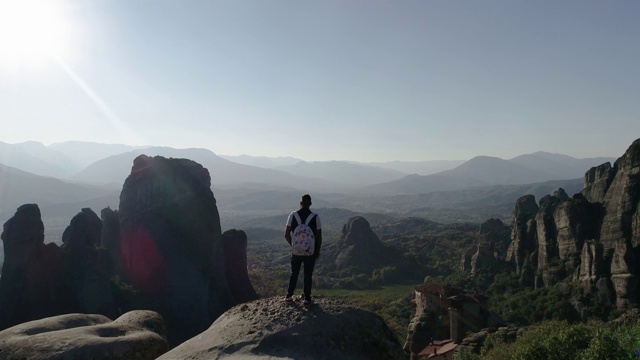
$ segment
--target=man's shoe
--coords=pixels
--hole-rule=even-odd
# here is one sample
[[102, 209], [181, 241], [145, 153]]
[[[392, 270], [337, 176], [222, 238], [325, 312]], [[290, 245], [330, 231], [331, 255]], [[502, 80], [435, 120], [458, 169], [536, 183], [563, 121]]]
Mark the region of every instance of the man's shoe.
[[284, 298], [284, 301], [285, 303], [292, 304], [294, 301], [293, 297], [288, 295]]
[[309, 306], [313, 304], [314, 303], [312, 299], [310, 298], [303, 300], [303, 304], [306, 306]]

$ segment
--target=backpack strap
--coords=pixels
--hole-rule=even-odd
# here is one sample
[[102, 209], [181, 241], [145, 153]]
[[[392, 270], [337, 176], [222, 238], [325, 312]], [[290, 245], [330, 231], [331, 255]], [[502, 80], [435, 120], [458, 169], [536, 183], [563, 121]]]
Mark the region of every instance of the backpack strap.
[[294, 216], [296, 220], [298, 225], [302, 224], [301, 218], [300, 218], [299, 214], [295, 211], [291, 213], [294, 215]]
[[[308, 227], [312, 219], [316, 214], [312, 212], [311, 212], [307, 218], [305, 222], [305, 223]], [[296, 214], [297, 216], [297, 213]]]

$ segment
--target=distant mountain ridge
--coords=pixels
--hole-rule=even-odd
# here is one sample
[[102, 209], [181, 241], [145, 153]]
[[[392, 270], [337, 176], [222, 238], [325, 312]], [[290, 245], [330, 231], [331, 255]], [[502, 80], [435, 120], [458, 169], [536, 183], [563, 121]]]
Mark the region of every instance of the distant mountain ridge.
[[[13, 144], [0, 143], [0, 163], [38, 175], [97, 184], [123, 183], [135, 157], [142, 154], [189, 158], [201, 163], [211, 171], [213, 182], [216, 186], [260, 188], [264, 186], [285, 191], [295, 189], [311, 192], [339, 192], [352, 191], [357, 193], [412, 194], [458, 190], [478, 186], [523, 184], [582, 177], [588, 168], [616, 160], [608, 157], [577, 159], [570, 156], [539, 151], [534, 153], [521, 155], [509, 160], [485, 156], [478, 156], [466, 161], [381, 162], [365, 163], [350, 161], [326, 161], [306, 162], [293, 157], [274, 157], [242, 155], [222, 157], [207, 149], [177, 149], [166, 147], [150, 147], [70, 141], [46, 146], [36, 142]], [[436, 170], [443, 170], [435, 173], [428, 173]]]
[[245, 183], [259, 183], [287, 187], [291, 189], [314, 189], [318, 191], [331, 190], [339, 188], [344, 189], [344, 185], [330, 181], [308, 177], [295, 176], [280, 170], [261, 168], [253, 166], [238, 164], [218, 156], [210, 150], [198, 148], [184, 149], [176, 149], [168, 147], [150, 147], [108, 157], [92, 164], [72, 178], [78, 181], [101, 184], [112, 183], [123, 183], [130, 171], [134, 159], [141, 154], [152, 156], [158, 155], [170, 158], [186, 158], [197, 162], [207, 168], [211, 176], [212, 184], [225, 186], [234, 185], [239, 186]]
[[76, 163], [82, 169], [93, 163], [106, 157], [123, 153], [135, 150], [147, 148], [152, 146], [135, 146], [120, 144], [107, 144], [79, 141], [68, 141], [66, 142], [50, 144], [48, 147], [57, 151], [63, 154]]
[[27, 142], [11, 144], [0, 142], [0, 163], [9, 166], [37, 175], [66, 179], [71, 177], [92, 163], [106, 157], [145, 147], [141, 147], [117, 144], [105, 144], [75, 141], [56, 143], [46, 146], [40, 142], [28, 141]]
[[534, 169], [495, 157], [483, 156], [477, 156], [455, 168], [450, 170], [444, 171], [438, 174], [443, 176], [474, 179], [487, 184], [500, 184], [505, 185], [533, 183], [549, 180], [557, 180], [556, 174], [536, 169]]
[[548, 181], [580, 178], [584, 177], [586, 171], [591, 167], [615, 161], [615, 158], [600, 157], [596, 158], [578, 159], [564, 155], [539, 152], [538, 153], [522, 155], [510, 160], [506, 160], [494, 157], [482, 156], [475, 157], [453, 169], [430, 175], [411, 175], [396, 181], [370, 186], [369, 190], [386, 193], [411, 194], [458, 190], [477, 186], [500, 185], [517, 185], [537, 183]]
[[396, 170], [407, 174], [428, 175], [433, 174], [452, 169], [466, 162], [466, 160], [431, 160], [429, 161], [400, 161], [378, 162], [371, 162], [361, 163], [363, 164]]
[[63, 154], [54, 150], [47, 148], [43, 144], [35, 142], [27, 142], [15, 144], [11, 144], [0, 142], [0, 164], [23, 170], [37, 175], [64, 178], [71, 175], [81, 169]]
[[235, 156], [229, 155], [218, 155], [227, 160], [235, 162], [239, 164], [248, 165], [266, 168], [275, 168], [280, 166], [293, 165], [303, 160], [297, 158], [291, 157], [278, 157], [256, 156], [252, 156], [244, 154]]
[[[58, 179], [36, 175], [11, 167], [0, 164], [0, 179], [2, 179], [0, 190], [0, 215], [11, 213], [17, 209], [20, 205], [28, 203], [37, 203], [44, 207], [57, 204], [80, 203], [111, 194], [117, 190], [113, 187], [99, 186], [94, 186], [83, 184], [75, 184], [63, 181]], [[77, 212], [78, 208], [73, 210]]]
[[614, 157], [599, 157], [578, 159], [567, 155], [539, 151], [534, 153], [521, 155], [507, 161], [522, 165], [529, 168], [553, 174], [563, 179], [575, 178], [577, 175], [585, 173], [585, 169], [608, 162], [613, 163], [617, 159]]
[[396, 180], [405, 176], [407, 174], [396, 170], [367, 165], [342, 161], [323, 161], [309, 162], [301, 161], [293, 165], [283, 166], [276, 167], [278, 170], [282, 170], [295, 175], [311, 177], [331, 181], [335, 181], [347, 184], [356, 185], [370, 185], [378, 183]]

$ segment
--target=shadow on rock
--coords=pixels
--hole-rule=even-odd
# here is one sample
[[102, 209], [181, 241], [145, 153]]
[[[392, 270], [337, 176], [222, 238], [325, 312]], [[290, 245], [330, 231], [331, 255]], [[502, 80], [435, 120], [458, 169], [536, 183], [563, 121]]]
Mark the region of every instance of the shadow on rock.
[[316, 298], [316, 304], [308, 308], [300, 304], [286, 304], [279, 298], [267, 298], [239, 305], [229, 310], [214, 322], [208, 330], [182, 344], [164, 355], [159, 359], [247, 359], [274, 358], [291, 359], [405, 359], [406, 355], [388, 327], [378, 315], [338, 300], [329, 298]]

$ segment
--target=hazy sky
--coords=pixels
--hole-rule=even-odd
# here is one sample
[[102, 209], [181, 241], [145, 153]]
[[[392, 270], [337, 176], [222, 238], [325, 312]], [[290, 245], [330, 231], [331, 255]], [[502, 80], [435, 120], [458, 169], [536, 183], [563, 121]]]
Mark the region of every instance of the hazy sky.
[[326, 0], [320, 1], [54, 0], [23, 6], [29, 0], [0, 0], [0, 141], [12, 143], [33, 140], [47, 144], [71, 140], [180, 147], [206, 147], [219, 154], [238, 155], [293, 156], [307, 160], [357, 160], [362, 161], [467, 159], [479, 154], [507, 158], [540, 150], [581, 157], [621, 155], [640, 134], [640, 1], [535, 0], [523, 1], [428, 1]]

